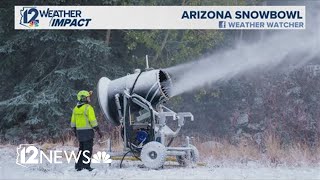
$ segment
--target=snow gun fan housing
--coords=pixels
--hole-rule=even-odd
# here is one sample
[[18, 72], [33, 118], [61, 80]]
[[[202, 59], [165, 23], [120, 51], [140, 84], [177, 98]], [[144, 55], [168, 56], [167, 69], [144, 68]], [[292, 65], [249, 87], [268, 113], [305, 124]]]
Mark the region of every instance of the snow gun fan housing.
[[[135, 94], [147, 100], [154, 107], [158, 104], [167, 100], [170, 98], [170, 91], [172, 84], [170, 77], [168, 73], [162, 70], [150, 70], [152, 71], [147, 71], [128, 75], [119, 79], [111, 80], [106, 77], [101, 78], [98, 83], [98, 97], [100, 106], [106, 119], [116, 126], [119, 126], [122, 118], [121, 109], [123, 110], [125, 108], [123, 101], [124, 92], [131, 94]], [[137, 107], [131, 106], [130, 112], [138, 111], [141, 110]]]

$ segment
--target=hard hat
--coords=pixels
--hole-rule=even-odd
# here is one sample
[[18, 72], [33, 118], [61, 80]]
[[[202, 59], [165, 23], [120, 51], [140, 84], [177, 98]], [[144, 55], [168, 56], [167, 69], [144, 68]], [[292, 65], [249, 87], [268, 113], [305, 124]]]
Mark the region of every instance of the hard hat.
[[77, 98], [79, 102], [80, 101], [87, 97], [91, 96], [93, 92], [94, 91], [90, 91], [82, 90], [77, 94]]

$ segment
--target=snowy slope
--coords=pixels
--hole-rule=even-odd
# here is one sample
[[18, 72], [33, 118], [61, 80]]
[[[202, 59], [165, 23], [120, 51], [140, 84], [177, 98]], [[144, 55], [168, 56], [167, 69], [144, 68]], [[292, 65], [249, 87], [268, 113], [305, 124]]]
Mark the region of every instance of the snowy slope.
[[119, 166], [119, 161], [114, 161], [110, 167], [108, 164], [94, 164], [93, 166], [95, 170], [91, 172], [86, 171], [76, 172], [73, 168], [73, 164], [57, 164], [53, 165], [47, 164], [39, 165], [28, 168], [22, 167], [15, 164], [16, 156], [16, 149], [11, 147], [11, 148], [6, 147], [4, 148], [0, 148], [0, 179], [79, 179], [156, 179], [320, 179], [320, 167], [278, 167], [276, 168], [266, 167], [260, 164], [250, 163], [247, 166], [230, 164], [230, 165], [220, 165], [209, 164], [205, 166], [192, 168], [193, 167], [186, 168], [182, 168], [173, 163], [168, 163], [162, 170], [151, 170], [144, 168], [139, 168], [138, 165], [142, 162], [124, 162], [124, 168], [120, 169]]

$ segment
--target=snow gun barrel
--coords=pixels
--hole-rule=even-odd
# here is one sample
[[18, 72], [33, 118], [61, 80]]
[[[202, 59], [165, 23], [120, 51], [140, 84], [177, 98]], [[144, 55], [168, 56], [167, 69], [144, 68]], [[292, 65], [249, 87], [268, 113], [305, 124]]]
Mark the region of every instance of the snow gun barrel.
[[[125, 91], [128, 95], [135, 94], [140, 96], [147, 100], [152, 106], [156, 106], [159, 103], [167, 100], [171, 97], [170, 92], [172, 85], [171, 79], [168, 73], [163, 70], [153, 70], [149, 71], [139, 72], [132, 74], [130, 74], [124, 77], [113, 80], [108, 79], [107, 77], [103, 77], [99, 79], [98, 86], [98, 98], [100, 106], [106, 119], [116, 126], [120, 126], [121, 114], [121, 110], [126, 107], [123, 107], [123, 99]], [[131, 109], [131, 113], [134, 113], [134, 109]]]

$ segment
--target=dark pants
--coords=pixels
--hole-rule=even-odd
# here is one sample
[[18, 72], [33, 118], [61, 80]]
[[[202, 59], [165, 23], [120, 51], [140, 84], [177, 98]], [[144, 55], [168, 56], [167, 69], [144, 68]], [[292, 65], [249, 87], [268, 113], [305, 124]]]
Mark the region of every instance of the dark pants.
[[75, 165], [76, 170], [77, 169], [90, 168], [91, 160], [90, 158], [90, 162], [86, 164], [87, 163], [83, 163], [83, 161], [87, 162], [87, 158], [83, 156], [83, 152], [86, 150], [90, 152], [88, 153], [87, 151], [86, 156], [87, 156], [91, 158], [92, 154], [93, 144], [93, 139], [91, 139], [87, 141], [80, 141], [79, 144], [79, 148], [78, 155], [81, 151], [80, 157], [78, 161]]

